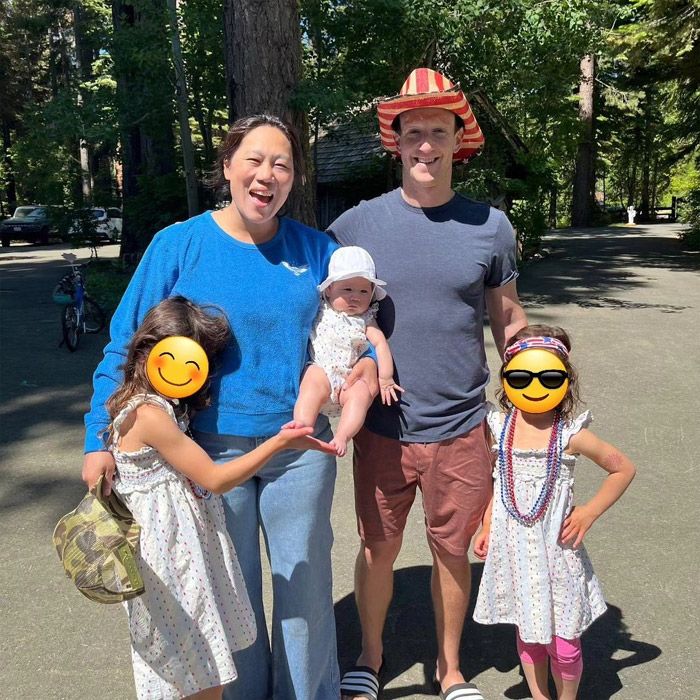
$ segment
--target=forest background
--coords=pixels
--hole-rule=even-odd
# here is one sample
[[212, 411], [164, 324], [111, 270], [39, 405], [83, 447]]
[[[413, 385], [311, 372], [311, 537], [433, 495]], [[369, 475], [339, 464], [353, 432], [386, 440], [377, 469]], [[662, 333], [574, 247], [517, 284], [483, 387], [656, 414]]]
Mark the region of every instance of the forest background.
[[[604, 224], [632, 204], [646, 220], [674, 196], [683, 198], [682, 214], [692, 225], [686, 232], [689, 244], [700, 245], [700, 0], [328, 0], [31, 0], [0, 0], [0, 118], [2, 126], [2, 159], [0, 163], [0, 216], [9, 216], [17, 204], [50, 204], [64, 223], [92, 205], [123, 207], [122, 261], [136, 262], [155, 232], [173, 222], [216, 205], [215, 196], [205, 185], [220, 139], [234, 118], [264, 111], [283, 115], [302, 131], [307, 149], [306, 182], [294, 191], [288, 213], [313, 225], [317, 221], [316, 144], [340, 125], [351, 124], [352, 133], [377, 134], [376, 98], [395, 94], [412, 68], [429, 65], [462, 85], [487, 135], [483, 154], [455, 172], [455, 188], [476, 198], [505, 203], [526, 249], [534, 250], [544, 228]], [[388, 187], [399, 177], [395, 163], [371, 150], [364, 165], [381, 173]]]

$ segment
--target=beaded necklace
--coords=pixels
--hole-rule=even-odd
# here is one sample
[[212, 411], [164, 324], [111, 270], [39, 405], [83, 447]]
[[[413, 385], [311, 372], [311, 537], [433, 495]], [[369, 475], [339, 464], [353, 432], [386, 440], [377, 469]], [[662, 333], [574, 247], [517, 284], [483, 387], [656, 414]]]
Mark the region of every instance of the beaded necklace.
[[563, 423], [560, 410], [555, 412], [551, 435], [547, 449], [545, 481], [537, 498], [529, 513], [521, 513], [517, 505], [515, 496], [512, 453], [518, 409], [514, 409], [506, 415], [499, 441], [498, 464], [500, 479], [502, 501], [508, 513], [519, 522], [526, 526], [530, 526], [542, 518], [549, 505], [560, 470], [562, 454], [562, 433]]

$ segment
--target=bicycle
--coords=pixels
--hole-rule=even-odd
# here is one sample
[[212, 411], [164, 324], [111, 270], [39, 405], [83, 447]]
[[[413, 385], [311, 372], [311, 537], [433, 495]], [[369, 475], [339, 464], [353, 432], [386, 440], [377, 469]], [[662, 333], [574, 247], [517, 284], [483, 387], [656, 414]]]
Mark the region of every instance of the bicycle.
[[105, 314], [97, 302], [86, 294], [83, 270], [85, 266], [76, 264], [77, 256], [72, 253], [63, 253], [62, 257], [71, 265], [71, 272], [67, 273], [59, 282], [53, 290], [53, 300], [64, 306], [61, 317], [63, 339], [60, 345], [65, 344], [69, 351], [73, 352], [77, 349], [81, 333], [98, 333], [104, 328], [106, 321]]

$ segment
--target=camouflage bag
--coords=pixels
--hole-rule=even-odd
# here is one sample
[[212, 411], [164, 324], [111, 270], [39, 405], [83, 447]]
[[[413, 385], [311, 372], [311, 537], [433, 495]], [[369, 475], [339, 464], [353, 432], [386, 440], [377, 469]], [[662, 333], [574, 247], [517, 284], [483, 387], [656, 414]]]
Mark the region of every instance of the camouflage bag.
[[136, 597], [144, 592], [144, 585], [135, 560], [135, 553], [138, 546], [140, 527], [134, 520], [132, 514], [114, 491], [106, 498], [102, 492], [103, 477], [101, 477], [94, 489], [86, 495], [75, 509], [60, 519], [53, 533], [53, 543], [68, 577], [72, 579], [79, 591], [91, 600], [103, 603], [116, 603]]

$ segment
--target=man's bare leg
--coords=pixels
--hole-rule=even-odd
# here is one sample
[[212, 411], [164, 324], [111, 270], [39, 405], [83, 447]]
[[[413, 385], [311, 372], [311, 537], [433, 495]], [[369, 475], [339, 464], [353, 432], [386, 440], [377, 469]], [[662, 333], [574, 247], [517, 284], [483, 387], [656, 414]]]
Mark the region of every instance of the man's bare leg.
[[[393, 565], [400, 551], [402, 543], [402, 535], [391, 539], [369, 544], [362, 542], [356, 561], [355, 570], [355, 595], [362, 631], [362, 649], [357, 661], [357, 666], [367, 666], [378, 672], [381, 665], [383, 652], [382, 635], [387, 613], [393, 594]], [[348, 700], [355, 696], [343, 694], [344, 699]]]
[[438, 652], [436, 676], [444, 690], [457, 683], [465, 682], [459, 663], [459, 647], [469, 601], [471, 582], [471, 570], [467, 554], [460, 556], [451, 555], [432, 546], [433, 564], [431, 587], [436, 627]]
[[300, 422], [306, 426], [314, 426], [321, 408], [330, 396], [331, 389], [329, 381], [324, 370], [316, 365], [309, 365], [305, 370], [301, 381], [299, 393], [294, 409], [294, 420]]

